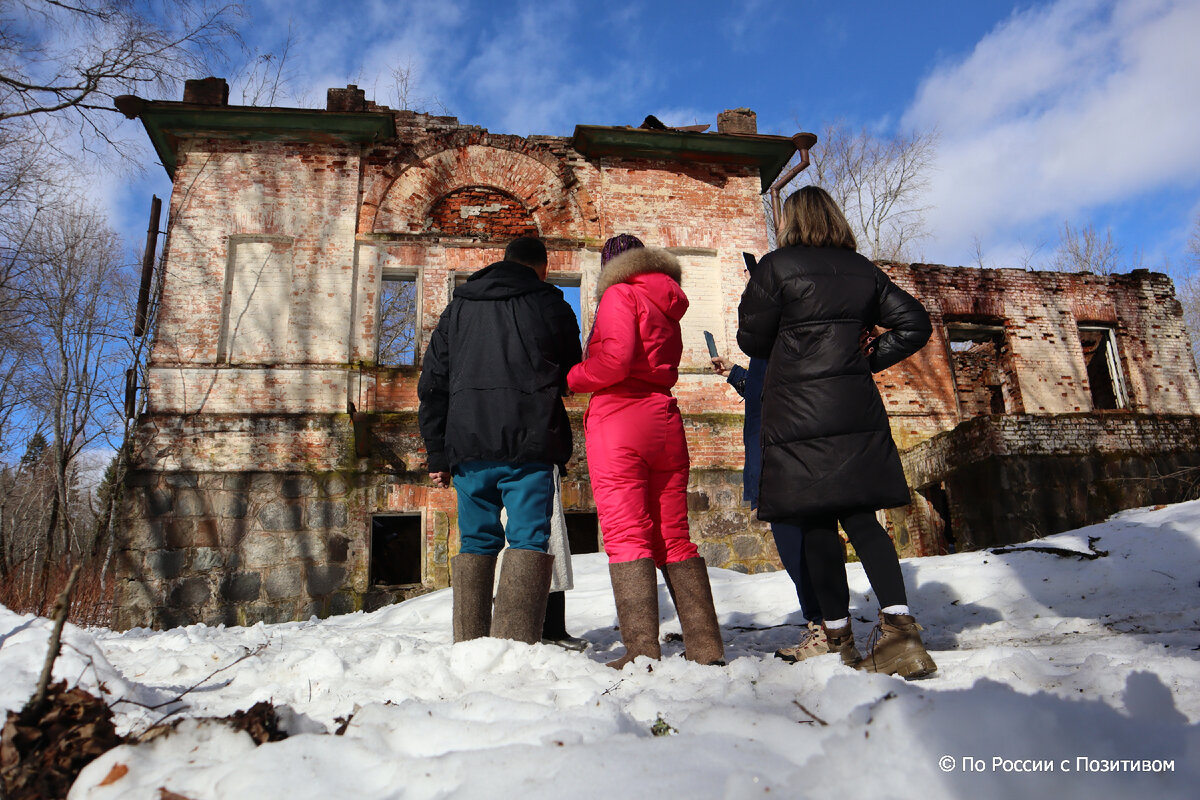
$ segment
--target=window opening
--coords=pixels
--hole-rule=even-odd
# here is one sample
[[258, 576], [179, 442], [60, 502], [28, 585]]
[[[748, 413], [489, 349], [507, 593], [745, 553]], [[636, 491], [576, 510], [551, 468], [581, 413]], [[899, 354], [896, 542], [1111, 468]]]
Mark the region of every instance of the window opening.
[[947, 333], [954, 370], [955, 385], [961, 417], [968, 418], [992, 414], [1003, 414], [1008, 412], [1004, 389], [1005, 373], [1000, 359], [1004, 352], [1004, 332], [1002, 326], [961, 323], [948, 326]]
[[581, 342], [588, 333], [583, 330], [583, 318], [581, 306], [581, 281], [579, 275], [556, 275], [552, 273], [548, 276], [547, 281], [556, 286], [563, 292], [564, 298], [575, 314], [577, 324], [580, 328]]
[[[547, 282], [560, 288], [568, 305], [572, 308], [581, 331], [581, 341], [585, 341], [587, 331], [583, 330], [583, 318], [581, 304], [582, 296], [580, 276], [574, 275], [560, 275], [552, 273], [547, 276]], [[468, 280], [473, 272], [455, 272], [453, 279], [453, 289], [461, 286]]]
[[422, 556], [423, 552], [422, 519], [419, 514], [403, 515], [374, 515], [372, 519], [369, 585], [373, 587], [419, 584], [422, 580]]
[[417, 277], [415, 272], [385, 270], [382, 276], [379, 303], [379, 326], [377, 363], [384, 366], [410, 366], [417, 364], [417, 348], [419, 325], [419, 311]]
[[1116, 348], [1115, 333], [1112, 328], [1097, 326], [1081, 326], [1079, 328], [1080, 341], [1086, 367], [1093, 408], [1100, 410], [1113, 410], [1127, 407], [1128, 403]]

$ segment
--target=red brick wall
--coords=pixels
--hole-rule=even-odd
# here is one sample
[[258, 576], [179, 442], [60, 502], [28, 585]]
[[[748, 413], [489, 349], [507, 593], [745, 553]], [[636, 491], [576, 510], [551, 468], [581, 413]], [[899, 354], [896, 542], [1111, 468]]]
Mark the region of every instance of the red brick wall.
[[925, 303], [935, 326], [931, 340], [916, 356], [876, 376], [885, 399], [899, 445], [907, 448], [974, 415], [981, 405], [969, 397], [961, 417], [955, 390], [955, 375], [945, 326], [954, 322], [975, 322], [1004, 327], [1004, 346], [998, 357], [1007, 413], [1058, 414], [1092, 411], [1091, 395], [1077, 326], [1082, 323], [1106, 323], [1114, 328], [1132, 411], [1165, 414], [1200, 412], [1200, 385], [1172, 284], [1166, 276], [1141, 270], [1129, 274], [1105, 276], [1082, 273], [1034, 272], [1013, 269], [991, 270], [919, 264], [883, 264], [891, 279]]
[[429, 213], [429, 222], [431, 230], [454, 236], [472, 237], [494, 240], [507, 240], [522, 236], [539, 234], [536, 225], [526, 208], [517, 199], [506, 193], [486, 187], [470, 187], [450, 192], [434, 203]]

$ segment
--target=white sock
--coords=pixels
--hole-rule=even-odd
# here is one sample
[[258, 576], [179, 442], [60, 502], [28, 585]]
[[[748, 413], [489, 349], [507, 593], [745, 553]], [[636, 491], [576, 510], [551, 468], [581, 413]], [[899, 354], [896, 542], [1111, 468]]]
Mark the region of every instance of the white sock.
[[909, 615], [910, 611], [908, 605], [890, 605], [892, 606], [885, 607], [881, 609], [883, 613], [891, 615]]
[[828, 620], [824, 623], [827, 630], [841, 630], [849, 625], [849, 617], [836, 620]]

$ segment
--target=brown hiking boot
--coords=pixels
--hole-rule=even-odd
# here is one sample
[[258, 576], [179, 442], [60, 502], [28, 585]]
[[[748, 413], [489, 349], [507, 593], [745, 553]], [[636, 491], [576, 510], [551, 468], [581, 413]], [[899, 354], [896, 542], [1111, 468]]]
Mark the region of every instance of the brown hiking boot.
[[508, 639], [533, 644], [540, 642], [552, 574], [553, 555], [537, 551], [511, 548], [506, 551], [500, 571], [493, 612], [491, 634], [493, 638]]
[[871, 634], [868, 654], [859, 666], [863, 670], [882, 674], [897, 675], [906, 679], [915, 679], [925, 677], [936, 671], [937, 666], [924, 647], [919, 632], [922, 628], [911, 615], [899, 615], [885, 614], [881, 610], [879, 620]]
[[841, 628], [833, 629], [823, 626], [827, 641], [828, 652], [839, 654], [843, 664], [857, 669], [862, 659], [855, 645], [853, 634], [850, 623]]
[[610, 575], [622, 640], [627, 652], [616, 660], [606, 663], [610, 667], [619, 670], [638, 656], [647, 656], [655, 660], [660, 659], [658, 590], [656, 568], [653, 558], [644, 558], [631, 561], [610, 564]]
[[497, 556], [468, 553], [461, 553], [451, 559], [453, 615], [453, 641], [460, 642], [489, 636], [492, 618], [492, 597]]
[[774, 656], [788, 663], [794, 663], [814, 656], [826, 654], [830, 652], [827, 636], [823, 627], [813, 622], [807, 622], [807, 629], [796, 646], [776, 650]]
[[705, 560], [700, 556], [668, 564], [662, 569], [681, 623], [685, 650], [684, 655], [688, 660], [707, 665], [725, 665], [723, 643], [714, 604]]

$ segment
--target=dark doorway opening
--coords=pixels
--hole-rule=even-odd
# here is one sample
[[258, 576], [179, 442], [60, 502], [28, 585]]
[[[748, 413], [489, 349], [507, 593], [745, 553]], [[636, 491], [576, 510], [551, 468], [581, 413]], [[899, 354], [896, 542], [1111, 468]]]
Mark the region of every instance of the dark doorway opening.
[[421, 567], [423, 543], [421, 516], [417, 514], [405, 515], [377, 515], [372, 517], [372, 522], [369, 582], [371, 586], [392, 586], [418, 584], [423, 580]]
[[572, 554], [577, 555], [600, 552], [600, 540], [597, 514], [593, 512], [565, 512], [569, 547]]
[[919, 490], [920, 494], [926, 502], [926, 508], [929, 514], [932, 532], [935, 540], [939, 546], [940, 554], [951, 554], [957, 552], [957, 545], [951, 523], [951, 518], [948, 495], [943, 483], [929, 485]]

